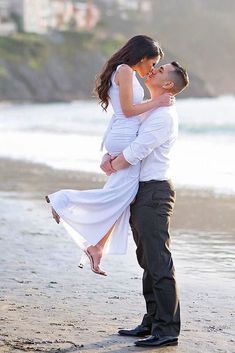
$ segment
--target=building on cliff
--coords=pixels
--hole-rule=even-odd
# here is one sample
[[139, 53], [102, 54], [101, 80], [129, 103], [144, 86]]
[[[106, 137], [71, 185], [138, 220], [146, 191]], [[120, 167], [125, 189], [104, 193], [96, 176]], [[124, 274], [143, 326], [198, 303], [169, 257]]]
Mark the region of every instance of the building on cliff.
[[[60, 30], [64, 31], [69, 30], [86, 30], [88, 31], [94, 29], [100, 18], [100, 12], [96, 6], [94, 5], [92, 0], [81, 1], [71, 0], [39, 0], [35, 1], [29, 0], [0, 0], [0, 35], [5, 34], [9, 34], [15, 31], [21, 27], [21, 30], [27, 33], [32, 33], [45, 34], [52, 30]], [[18, 20], [17, 25], [12, 19]]]
[[17, 26], [12, 18], [11, 13], [9, 6], [9, 2], [6, 0], [0, 0], [0, 35], [3, 36], [11, 35], [11, 34], [16, 32], [17, 30]]

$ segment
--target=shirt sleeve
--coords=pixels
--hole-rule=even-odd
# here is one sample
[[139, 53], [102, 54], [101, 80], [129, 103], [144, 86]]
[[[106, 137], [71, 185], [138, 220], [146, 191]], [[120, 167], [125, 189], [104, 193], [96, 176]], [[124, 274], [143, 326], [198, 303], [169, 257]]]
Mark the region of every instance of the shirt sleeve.
[[172, 120], [170, 115], [165, 113], [166, 114], [159, 114], [153, 113], [141, 124], [138, 135], [134, 141], [127, 147], [123, 151], [124, 158], [132, 165], [134, 165], [148, 156], [153, 150], [161, 145], [169, 139], [171, 129], [172, 125]]

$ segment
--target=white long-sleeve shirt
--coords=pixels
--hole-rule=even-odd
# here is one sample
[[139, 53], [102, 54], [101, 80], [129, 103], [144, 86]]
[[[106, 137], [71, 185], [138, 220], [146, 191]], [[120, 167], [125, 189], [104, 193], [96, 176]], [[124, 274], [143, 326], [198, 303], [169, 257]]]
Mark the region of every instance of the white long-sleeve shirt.
[[178, 116], [174, 105], [169, 107], [163, 107], [153, 110], [141, 125], [139, 131], [138, 135], [134, 141], [123, 151], [124, 158], [132, 165], [134, 165], [141, 161], [140, 181], [159, 180], [159, 181], [171, 179], [170, 161], [172, 148], [178, 135]]

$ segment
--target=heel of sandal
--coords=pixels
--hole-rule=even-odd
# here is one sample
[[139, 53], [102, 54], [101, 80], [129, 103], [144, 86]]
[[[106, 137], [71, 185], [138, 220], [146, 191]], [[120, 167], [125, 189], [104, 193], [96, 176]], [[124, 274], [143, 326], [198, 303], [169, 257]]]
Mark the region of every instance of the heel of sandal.
[[88, 261], [89, 260], [88, 257], [84, 251], [83, 253], [80, 260], [78, 267], [82, 269], [84, 268], [84, 266]]

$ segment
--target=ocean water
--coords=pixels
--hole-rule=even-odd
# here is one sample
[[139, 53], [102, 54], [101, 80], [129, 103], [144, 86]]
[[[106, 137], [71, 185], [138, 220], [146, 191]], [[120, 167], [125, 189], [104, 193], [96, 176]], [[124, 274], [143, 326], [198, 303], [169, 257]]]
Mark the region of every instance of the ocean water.
[[[99, 165], [102, 155], [100, 148], [102, 137], [112, 113], [111, 109], [105, 114], [95, 101], [77, 101], [70, 103], [36, 104], [26, 104], [22, 105], [6, 103], [0, 104], [0, 157], [30, 161], [34, 163], [42, 163], [55, 168], [69, 170], [76, 170], [100, 173]], [[211, 189], [218, 193], [235, 194], [235, 97], [227, 96], [227, 97], [196, 99], [195, 98], [178, 100], [177, 104], [180, 120], [180, 130], [179, 137], [173, 153], [173, 179], [177, 185], [182, 187]]]

